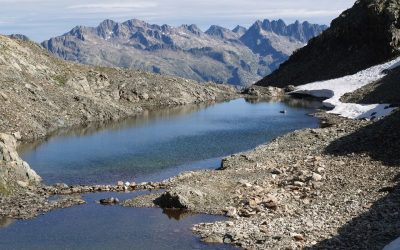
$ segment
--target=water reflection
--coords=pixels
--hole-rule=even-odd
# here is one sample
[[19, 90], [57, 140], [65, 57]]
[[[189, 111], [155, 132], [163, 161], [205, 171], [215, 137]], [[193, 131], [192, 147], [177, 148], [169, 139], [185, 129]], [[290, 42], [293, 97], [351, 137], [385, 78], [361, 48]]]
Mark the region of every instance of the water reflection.
[[50, 142], [54, 138], [58, 138], [76, 136], [80, 137], [93, 135], [94, 134], [105, 130], [112, 131], [117, 131], [126, 128], [144, 126], [147, 124], [156, 120], [163, 120], [186, 115], [211, 106], [216, 104], [210, 103], [203, 103], [201, 104], [192, 104], [170, 108], [165, 108], [154, 110], [145, 110], [141, 113], [137, 115], [116, 121], [108, 121], [92, 122], [87, 124], [60, 129], [52, 133], [47, 137], [43, 139], [37, 140], [19, 145], [18, 150], [20, 154], [24, 154], [25, 152], [32, 151], [42, 144]]
[[11, 218], [5, 217], [0, 217], [0, 229], [6, 228], [13, 224], [16, 220]]
[[286, 104], [290, 107], [297, 108], [311, 108], [315, 109], [322, 108], [322, 103], [314, 98], [309, 98], [305, 97], [301, 98], [296, 98], [288, 96], [285, 96], [281, 97], [270, 97], [258, 98], [254, 97], [250, 98], [245, 98], [245, 102], [253, 104], [266, 103], [277, 103], [281, 102]]
[[162, 213], [166, 215], [169, 219], [173, 219], [177, 221], [182, 220], [189, 217], [194, 215], [193, 213], [187, 210], [179, 209], [163, 209]]
[[[166, 108], [155, 110], [145, 110], [141, 113], [137, 115], [117, 121], [110, 121], [92, 122], [88, 124], [64, 128], [51, 133], [48, 137], [19, 145], [18, 150], [22, 155], [26, 152], [32, 151], [42, 144], [50, 142], [54, 138], [58, 138], [76, 136], [82, 137], [92, 135], [104, 130], [113, 131], [124, 129], [124, 128], [144, 126], [149, 123], [159, 120], [163, 120], [181, 116], [196, 112], [202, 109], [216, 105], [215, 103], [204, 103], [200, 104], [193, 104], [170, 108]], [[321, 102], [316, 100], [315, 98], [295, 98], [287, 96], [282, 97], [256, 98], [245, 98], [246, 103], [254, 104], [267, 103], [284, 103], [293, 108], [308, 108], [315, 109], [322, 108]]]
[[99, 193], [87, 194], [83, 196], [87, 203], [83, 205], [53, 211], [40, 216], [32, 220], [20, 220], [6, 228], [0, 229], [0, 249], [28, 249], [32, 250], [53, 249], [111, 249], [164, 249], [168, 250], [187, 249], [222, 250], [235, 249], [228, 245], [208, 245], [200, 241], [191, 231], [193, 224], [204, 222], [212, 222], [218, 220], [225, 220], [226, 218], [219, 216], [179, 214], [177, 210], [168, 216], [157, 208], [136, 208], [117, 206], [101, 206], [95, 202], [106, 197], [116, 197], [122, 200], [149, 193], [144, 191], [130, 193]]

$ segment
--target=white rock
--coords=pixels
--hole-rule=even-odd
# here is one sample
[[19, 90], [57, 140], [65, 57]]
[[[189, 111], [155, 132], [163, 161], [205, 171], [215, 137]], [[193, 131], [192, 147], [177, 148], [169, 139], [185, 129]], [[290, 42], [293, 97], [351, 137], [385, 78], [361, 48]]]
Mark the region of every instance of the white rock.
[[304, 182], [299, 181], [295, 181], [294, 183], [294, 187], [295, 186], [301, 187], [305, 185]]
[[20, 140], [22, 139], [21, 134], [19, 131], [17, 132], [16, 132], [12, 134], [15, 138], [15, 139]]
[[29, 183], [27, 182], [21, 181], [17, 181], [17, 184], [22, 187], [24, 188], [28, 187]]
[[322, 180], [323, 179], [321, 175], [316, 173], [313, 173], [312, 178], [312, 180], [318, 182]]
[[237, 211], [235, 207], [228, 207], [224, 210], [226, 210], [226, 216], [231, 217], [235, 217], [237, 215]]

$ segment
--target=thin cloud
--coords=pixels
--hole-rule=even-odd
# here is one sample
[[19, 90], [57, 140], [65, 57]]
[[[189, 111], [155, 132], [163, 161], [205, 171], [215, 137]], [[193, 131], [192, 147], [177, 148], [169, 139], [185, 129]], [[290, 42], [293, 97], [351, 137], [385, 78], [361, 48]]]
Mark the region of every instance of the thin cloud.
[[38, 42], [64, 33], [76, 25], [95, 26], [105, 19], [112, 19], [119, 22], [135, 18], [152, 23], [178, 26], [182, 24], [197, 24], [204, 29], [215, 24], [231, 28], [237, 25], [249, 26], [258, 19], [276, 19], [281, 18], [287, 22], [291, 22], [297, 19], [310, 22], [327, 24], [344, 10], [352, 6], [356, 0], [295, 0], [217, 0], [202, 0], [198, 1], [180, 0], [117, 0], [113, 2], [109, 0], [70, 0], [66, 1], [54, 0], [0, 0], [0, 33], [10, 32], [26, 34]]
[[134, 3], [114, 3], [92, 4], [81, 4], [69, 6], [66, 8], [75, 10], [77, 9], [81, 11], [91, 11], [112, 12], [116, 10], [127, 10], [138, 9], [151, 8], [155, 8], [159, 5], [158, 4], [154, 2], [153, 3], [149, 2], [138, 2]]

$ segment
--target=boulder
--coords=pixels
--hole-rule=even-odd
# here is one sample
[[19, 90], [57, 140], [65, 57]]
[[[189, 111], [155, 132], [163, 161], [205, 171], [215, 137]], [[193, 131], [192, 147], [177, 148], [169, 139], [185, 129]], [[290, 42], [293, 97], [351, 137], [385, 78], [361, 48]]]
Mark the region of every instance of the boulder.
[[197, 204], [202, 204], [210, 197], [206, 197], [207, 195], [198, 189], [192, 187], [187, 185], [180, 185], [172, 189], [174, 190], [169, 190], [164, 193], [154, 201], [155, 204], [163, 208], [189, 209], [194, 209]]
[[28, 164], [20, 158], [16, 150], [17, 144], [15, 136], [6, 134], [0, 133], [0, 192], [9, 192], [18, 187], [24, 188], [32, 184], [40, 183], [41, 179], [34, 170], [32, 170]]
[[171, 208], [184, 209], [188, 209], [189, 207], [189, 203], [186, 197], [185, 197], [177, 192], [171, 191], [167, 191], [154, 201], [156, 205], [157, 205], [163, 208]]
[[105, 205], [112, 205], [117, 204], [119, 203], [119, 199], [118, 198], [110, 197], [112, 198], [101, 199], [99, 202], [100, 204]]

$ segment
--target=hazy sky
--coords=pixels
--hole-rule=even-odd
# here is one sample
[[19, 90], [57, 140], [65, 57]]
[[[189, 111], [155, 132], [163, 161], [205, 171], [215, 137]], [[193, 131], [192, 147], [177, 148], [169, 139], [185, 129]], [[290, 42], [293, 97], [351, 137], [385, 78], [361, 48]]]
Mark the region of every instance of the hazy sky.
[[0, 0], [0, 34], [22, 33], [37, 41], [42, 41], [50, 37], [60, 35], [68, 31], [76, 25], [97, 26], [103, 19], [112, 19], [116, 21], [123, 21], [135, 18], [158, 24], [169, 24], [175, 26], [182, 24], [196, 24], [205, 31], [211, 24], [217, 24], [231, 29], [238, 24], [248, 27], [258, 19], [276, 19], [281, 18], [287, 22], [298, 20], [302, 21], [306, 20], [317, 23], [329, 24], [331, 20], [344, 10], [352, 6], [355, 0], [199, 0], [195, 1], [183, 0], [73, 0]]

